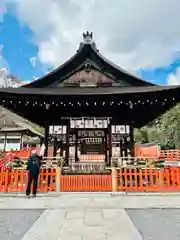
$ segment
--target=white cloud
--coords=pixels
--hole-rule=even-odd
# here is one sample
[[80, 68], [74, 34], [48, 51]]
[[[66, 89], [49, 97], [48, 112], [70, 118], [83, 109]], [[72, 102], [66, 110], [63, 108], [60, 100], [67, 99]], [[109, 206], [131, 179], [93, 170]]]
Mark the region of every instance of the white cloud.
[[93, 31], [95, 40], [101, 53], [126, 69], [131, 70], [148, 67], [152, 68], [164, 65], [170, 63], [176, 51], [180, 50], [180, 35], [179, 28], [180, 16], [179, 12], [180, 6], [180, 0], [153, 0], [149, 1], [139, 0], [91, 0], [87, 1], [81, 0], [22, 0], [5, 0], [3, 1], [13, 2], [16, 8], [17, 14], [20, 21], [28, 26], [32, 30], [35, 35], [35, 41], [39, 49], [38, 56], [39, 60], [45, 64], [50, 64], [55, 68], [74, 54], [80, 41], [82, 32], [88, 30]]
[[171, 85], [180, 85], [180, 68], [179, 66], [176, 70], [176, 72], [169, 75], [168, 78], [168, 84]]

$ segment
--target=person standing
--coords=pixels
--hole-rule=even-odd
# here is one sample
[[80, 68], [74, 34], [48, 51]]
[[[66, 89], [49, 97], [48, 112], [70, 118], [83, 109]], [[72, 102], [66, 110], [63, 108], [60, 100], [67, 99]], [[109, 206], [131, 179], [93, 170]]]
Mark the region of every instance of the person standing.
[[36, 154], [36, 150], [33, 150], [31, 153], [31, 155], [28, 160], [27, 166], [28, 176], [28, 183], [26, 191], [26, 196], [29, 197], [30, 197], [31, 192], [31, 188], [32, 182], [33, 180], [33, 197], [36, 197], [38, 183], [38, 179], [40, 170], [40, 156], [39, 158]]

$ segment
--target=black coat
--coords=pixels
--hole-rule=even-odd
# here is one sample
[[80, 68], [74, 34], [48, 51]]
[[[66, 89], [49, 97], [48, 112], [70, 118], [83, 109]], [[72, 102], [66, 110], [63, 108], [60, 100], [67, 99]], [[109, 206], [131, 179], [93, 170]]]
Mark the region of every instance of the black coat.
[[40, 162], [40, 158], [38, 156], [34, 155], [33, 155], [29, 157], [27, 165], [27, 170], [31, 172], [30, 173], [34, 176], [38, 175], [39, 173], [41, 163]]

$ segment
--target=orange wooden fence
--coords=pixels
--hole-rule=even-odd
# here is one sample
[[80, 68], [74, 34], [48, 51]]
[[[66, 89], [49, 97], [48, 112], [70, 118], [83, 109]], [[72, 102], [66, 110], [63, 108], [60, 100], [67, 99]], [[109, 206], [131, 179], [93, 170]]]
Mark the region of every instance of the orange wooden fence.
[[95, 192], [112, 191], [112, 179], [111, 175], [79, 175], [71, 176], [73, 175], [69, 175], [65, 176], [61, 176], [60, 181], [60, 190], [63, 192]]
[[[27, 171], [23, 170], [10, 170], [12, 171], [7, 170], [5, 171], [1, 171], [0, 174], [0, 192], [25, 192], [28, 180]], [[42, 169], [40, 173], [39, 179], [38, 190], [40, 192], [55, 191], [56, 189], [55, 181], [56, 175], [55, 169], [47, 170], [49, 169]], [[48, 185], [48, 181], [49, 179], [49, 183]]]
[[142, 157], [147, 157], [145, 158], [149, 157], [151, 158], [153, 157], [158, 159], [160, 155], [161, 150], [159, 149], [158, 145], [154, 144], [156, 145], [148, 144], [136, 144], [136, 142], [134, 146], [135, 156]]
[[168, 160], [173, 160], [177, 161], [180, 160], [180, 150], [178, 149], [174, 149], [170, 150], [162, 150], [161, 149], [160, 154], [159, 158], [161, 159]]
[[132, 169], [128, 169], [120, 170], [122, 169], [117, 170], [117, 191], [136, 192], [165, 192], [180, 191], [180, 168], [176, 168], [172, 167], [173, 168], [161, 169], [138, 169], [140, 170]]
[[[40, 174], [38, 188], [39, 192], [55, 191], [70, 192], [101, 192], [105, 191], [109, 192], [114, 190], [114, 184], [112, 187], [112, 182], [115, 183], [115, 191], [136, 192], [167, 192], [180, 191], [180, 168], [171, 167], [166, 169], [123, 169], [117, 169], [115, 176], [110, 174], [111, 175], [64, 175], [60, 176], [60, 183], [56, 186], [56, 169], [42, 169]], [[24, 170], [8, 170], [0, 172], [0, 192], [25, 192], [27, 183], [27, 172]], [[114, 176], [116, 181], [112, 181]], [[58, 185], [60, 189], [55, 189]]]

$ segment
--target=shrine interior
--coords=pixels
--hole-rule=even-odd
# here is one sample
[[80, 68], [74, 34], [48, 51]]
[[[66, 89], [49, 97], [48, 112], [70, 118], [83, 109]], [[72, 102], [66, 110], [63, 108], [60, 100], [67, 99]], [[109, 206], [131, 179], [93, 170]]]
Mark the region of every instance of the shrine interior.
[[[65, 151], [65, 158], [69, 161], [73, 162], [86, 161], [93, 158], [91, 155], [94, 155], [94, 159], [95, 161], [104, 162], [104, 161], [109, 165], [111, 164], [109, 160], [113, 157], [127, 157], [133, 155], [132, 149], [133, 140], [133, 136], [130, 130], [132, 128], [128, 125], [112, 125], [112, 119], [104, 117], [105, 118], [90, 118], [88, 117], [84, 118], [71, 118], [66, 120], [69, 122], [69, 125], [59, 126], [49, 126], [49, 135], [53, 136], [55, 140], [54, 143], [54, 148], [63, 148]], [[63, 155], [63, 151], [60, 151], [60, 155]], [[60, 146], [63, 142], [64, 147]]]

